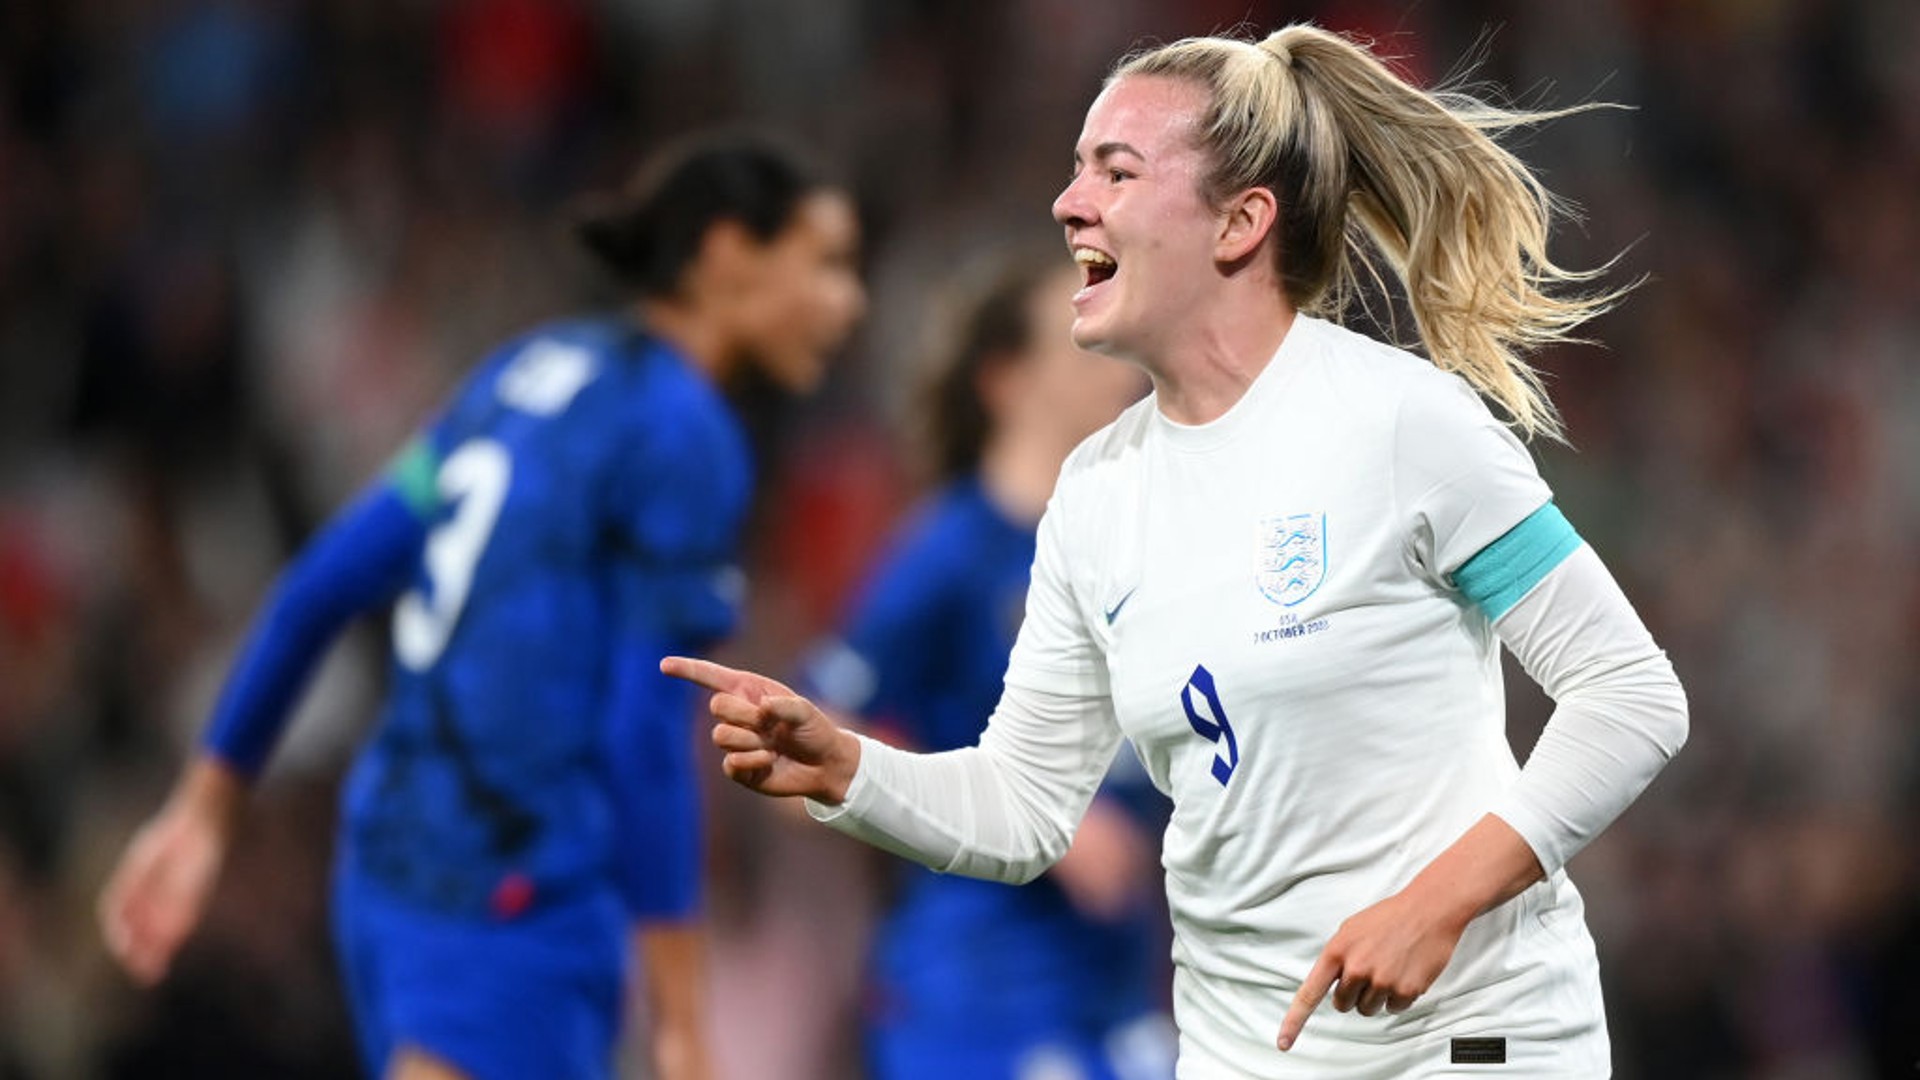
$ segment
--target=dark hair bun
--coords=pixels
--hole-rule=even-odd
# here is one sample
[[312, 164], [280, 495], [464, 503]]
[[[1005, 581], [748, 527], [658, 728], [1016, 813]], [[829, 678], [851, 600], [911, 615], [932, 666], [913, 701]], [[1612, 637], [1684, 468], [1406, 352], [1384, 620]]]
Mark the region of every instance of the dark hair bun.
[[788, 226], [796, 206], [805, 196], [826, 186], [821, 176], [796, 152], [763, 135], [732, 132], [700, 136], [667, 147], [643, 166], [623, 192], [584, 199], [574, 216], [573, 231], [585, 248], [619, 281], [645, 295], [667, 295], [676, 290], [687, 267], [698, 254], [708, 230], [722, 219], [737, 222], [758, 239], [770, 240]]

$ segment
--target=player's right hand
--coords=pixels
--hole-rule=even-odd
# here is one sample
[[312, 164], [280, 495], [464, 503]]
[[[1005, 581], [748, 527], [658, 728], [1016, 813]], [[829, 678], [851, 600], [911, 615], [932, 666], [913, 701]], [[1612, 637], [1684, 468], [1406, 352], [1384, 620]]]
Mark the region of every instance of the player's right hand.
[[231, 776], [195, 775], [220, 765], [197, 764], [167, 805], [135, 834], [101, 894], [97, 911], [107, 950], [137, 984], [149, 987], [164, 978], [182, 944], [199, 922], [215, 884], [226, 853], [231, 822], [231, 793], [207, 794], [208, 785], [238, 786]]
[[667, 656], [659, 665], [663, 673], [695, 683], [714, 692], [708, 708], [716, 722], [712, 742], [724, 752], [722, 767], [729, 779], [769, 796], [804, 796], [830, 805], [841, 802], [857, 768], [861, 749], [857, 737], [840, 727], [812, 703], [776, 680], [699, 659]]

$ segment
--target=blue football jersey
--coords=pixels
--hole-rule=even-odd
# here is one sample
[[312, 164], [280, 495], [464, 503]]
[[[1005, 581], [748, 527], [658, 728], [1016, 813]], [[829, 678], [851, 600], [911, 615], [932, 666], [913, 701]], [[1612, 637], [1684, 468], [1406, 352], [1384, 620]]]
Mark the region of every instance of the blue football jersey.
[[[1034, 530], [1005, 519], [972, 479], [955, 482], [920, 508], [863, 589], [839, 639], [815, 651], [802, 673], [809, 692], [921, 750], [936, 752], [975, 744], [1001, 693], [1007, 658], [1020, 625], [1036, 540]], [[901, 893], [876, 942], [870, 1000], [874, 1023], [962, 1025], [978, 1039], [1010, 1039], [1048, 1027], [1100, 1032], [1156, 1007], [1157, 939], [1148, 921], [1098, 925], [1080, 916], [1049, 877], [1022, 887], [945, 875], [903, 862]]]
[[670, 348], [619, 319], [553, 325], [509, 343], [481, 364], [440, 415], [395, 461], [389, 480], [428, 527], [412, 581], [393, 610], [390, 690], [378, 728], [351, 773], [344, 805], [347, 865], [355, 874], [429, 907], [510, 915], [537, 900], [621, 881], [637, 914], [680, 915], [696, 900], [699, 865], [690, 757], [690, 689], [657, 673], [662, 654], [703, 649], [732, 628], [738, 608], [737, 536], [749, 501], [751, 464], [744, 433], [716, 389]]

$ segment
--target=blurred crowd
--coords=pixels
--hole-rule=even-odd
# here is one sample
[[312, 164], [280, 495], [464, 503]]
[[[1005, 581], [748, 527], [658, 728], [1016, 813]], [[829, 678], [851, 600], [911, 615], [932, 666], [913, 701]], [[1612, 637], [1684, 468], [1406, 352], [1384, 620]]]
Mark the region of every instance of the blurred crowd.
[[[768, 429], [750, 628], [733, 655], [778, 668], [830, 619], [880, 534], [916, 491], [908, 401], [944, 280], [988, 247], [1050, 242], [1047, 204], [1064, 178], [1081, 114], [1110, 62], [1136, 42], [1305, 18], [1370, 36], [1428, 81], [1472, 70], [1523, 105], [1620, 102], [1529, 133], [1520, 152], [1588, 215], [1558, 235], [1560, 261], [1646, 281], [1592, 332], [1603, 344], [1544, 356], [1573, 445], [1536, 447], [1564, 508], [1610, 563], [1673, 659], [1692, 699], [1692, 742], [1621, 822], [1574, 862], [1601, 952], [1621, 1077], [1909, 1077], [1920, 1060], [1920, 537], [1920, 64], [1920, 7], [1909, 0], [1472, 0], [1451, 4], [969, 0], [21, 0], [0, 5], [0, 1078], [351, 1075], [354, 1065], [323, 921], [335, 783], [379, 692], [382, 627], [360, 629], [324, 668], [259, 800], [206, 929], [162, 991], [134, 994], [106, 963], [92, 926], [92, 901], [107, 865], [193, 741], [251, 611], [287, 554], [384, 461], [487, 344], [535, 320], [605, 299], [561, 227], [571, 198], [610, 185], [663, 138], [714, 123], [748, 122], [801, 135], [861, 194], [875, 314], [826, 389], [794, 422]], [[720, 1055], [736, 1076], [850, 1076], [859, 948], [877, 874], [868, 855], [713, 792], [717, 992], [758, 1019]], [[1522, 677], [1511, 681], [1516, 748], [1524, 755], [1550, 706]]]

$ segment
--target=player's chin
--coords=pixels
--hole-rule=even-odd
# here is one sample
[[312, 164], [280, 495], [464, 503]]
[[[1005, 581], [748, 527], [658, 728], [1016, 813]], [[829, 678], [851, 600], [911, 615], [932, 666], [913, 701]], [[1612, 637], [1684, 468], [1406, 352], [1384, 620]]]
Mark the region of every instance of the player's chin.
[[1106, 319], [1094, 314], [1081, 314], [1076, 317], [1070, 329], [1070, 338], [1075, 346], [1085, 351], [1114, 356], [1112, 335]]
[[813, 392], [824, 379], [827, 370], [826, 353], [822, 350], [800, 347], [794, 347], [770, 353], [762, 358], [760, 368], [781, 389], [791, 394], [804, 395]]

